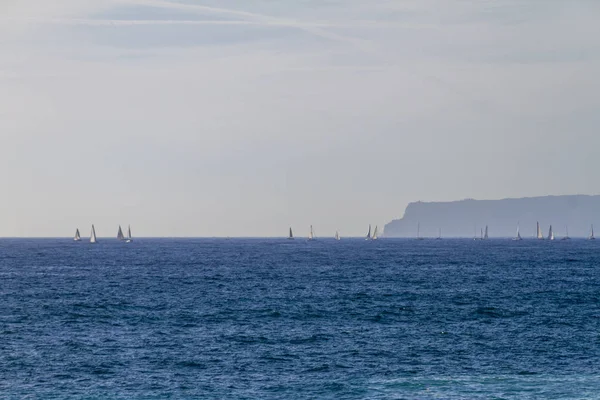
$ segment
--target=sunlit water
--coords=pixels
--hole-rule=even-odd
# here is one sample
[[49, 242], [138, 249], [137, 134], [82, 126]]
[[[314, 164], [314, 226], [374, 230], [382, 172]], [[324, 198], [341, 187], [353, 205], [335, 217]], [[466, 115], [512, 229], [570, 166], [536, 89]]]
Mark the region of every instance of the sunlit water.
[[593, 398], [600, 394], [600, 243], [588, 241], [432, 240], [319, 240], [315, 241], [275, 239], [190, 240], [140, 239], [130, 245], [107, 239], [96, 245], [60, 240], [4, 240], [0, 240], [0, 396], [11, 398], [223, 398], [371, 398], [380, 399]]

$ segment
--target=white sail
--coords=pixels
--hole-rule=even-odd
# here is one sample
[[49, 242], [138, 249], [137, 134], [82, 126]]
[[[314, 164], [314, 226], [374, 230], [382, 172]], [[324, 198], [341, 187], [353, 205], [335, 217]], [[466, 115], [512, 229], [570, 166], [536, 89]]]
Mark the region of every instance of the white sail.
[[288, 239], [294, 239], [292, 229], [290, 226], [289, 230], [289, 234]]
[[588, 238], [590, 240], [595, 240], [594, 232], [593, 227], [593, 223], [591, 226], [591, 232]]
[[76, 229], [76, 232], [74, 237], [74, 241], [81, 241], [81, 238], [79, 230], [80, 229]]
[[548, 237], [548, 240], [555, 240], [554, 234], [553, 232], [552, 225], [550, 225]]
[[310, 232], [308, 238], [308, 240], [313, 240], [314, 238], [314, 234], [312, 225], [310, 225]]
[[488, 238], [488, 226], [486, 225], [485, 229], [485, 233], [483, 237], [484, 240], [488, 240], [489, 236]]
[[374, 230], [373, 237], [372, 235], [372, 240], [377, 240], [378, 238], [378, 230], [377, 225]]
[[513, 240], [519, 241], [523, 239], [522, 238], [520, 234], [520, 227], [518, 223], [516, 234], [516, 236]]
[[439, 233], [437, 238], [435, 239], [440, 240], [442, 239], [442, 232], [440, 227], [439, 229]]
[[539, 222], [537, 222], [537, 231], [536, 233], [537, 239], [543, 240], [544, 239], [542, 231], [540, 227]]
[[340, 240], [340, 237], [338, 231], [336, 231], [335, 236], [334, 235], [335, 240]]
[[97, 243], [97, 240], [94, 225], [92, 225], [91, 233], [90, 238], [90, 243]]
[[369, 224], [368, 234], [367, 235], [365, 239], [366, 240], [371, 240], [371, 225]]
[[120, 240], [124, 240], [124, 234], [123, 234], [121, 226], [119, 224], [119, 227], [117, 235], [117, 239]]
[[128, 225], [128, 231], [126, 239], [126, 242], [129, 243], [133, 241], [131, 231], [130, 225]]

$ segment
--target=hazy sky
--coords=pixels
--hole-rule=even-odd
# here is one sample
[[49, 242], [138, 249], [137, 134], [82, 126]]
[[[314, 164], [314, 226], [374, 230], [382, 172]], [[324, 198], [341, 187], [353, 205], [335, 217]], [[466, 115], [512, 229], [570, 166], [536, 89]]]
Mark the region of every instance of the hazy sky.
[[318, 235], [363, 235], [369, 223], [381, 225], [402, 215], [407, 202], [599, 192], [600, 116], [600, 1], [594, 0], [307, 0], [303, 1], [241, 0], [0, 0], [0, 171], [1, 177], [0, 236], [68, 236], [78, 227], [86, 234], [95, 222], [99, 236], [115, 236], [117, 224], [132, 224], [134, 234], [148, 236], [284, 236], [290, 224], [300, 236], [313, 224]]

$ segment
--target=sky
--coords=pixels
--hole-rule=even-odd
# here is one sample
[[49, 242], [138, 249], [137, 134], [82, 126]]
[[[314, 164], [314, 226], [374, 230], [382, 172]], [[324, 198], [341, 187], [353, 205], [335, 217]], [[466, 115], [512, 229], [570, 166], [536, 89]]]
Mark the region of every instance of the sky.
[[118, 224], [131, 224], [135, 236], [284, 236], [291, 225], [300, 237], [314, 224], [316, 236], [365, 235], [369, 223], [380, 226], [402, 215], [408, 202], [517, 197], [551, 194], [597, 194], [599, 181], [600, 117], [600, 2], [593, 0], [322, 0], [288, 1], [254, 0], [1, 0], [0, 5], [0, 178], [2, 185], [0, 236], [70, 236], [78, 226], [85, 235], [93, 222], [99, 236], [115, 236]]

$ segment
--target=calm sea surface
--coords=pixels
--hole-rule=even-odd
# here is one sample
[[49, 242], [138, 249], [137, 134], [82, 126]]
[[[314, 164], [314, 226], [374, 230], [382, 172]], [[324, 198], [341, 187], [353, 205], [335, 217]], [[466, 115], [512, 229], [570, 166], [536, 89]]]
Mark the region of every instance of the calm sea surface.
[[339, 399], [377, 399], [600, 398], [600, 241], [573, 240], [569, 242], [492, 240], [488, 241], [456, 240], [325, 240], [245, 239], [139, 239], [130, 245], [107, 239], [97, 245], [52, 239], [1, 239], [0, 244], [0, 398], [104, 398]]

